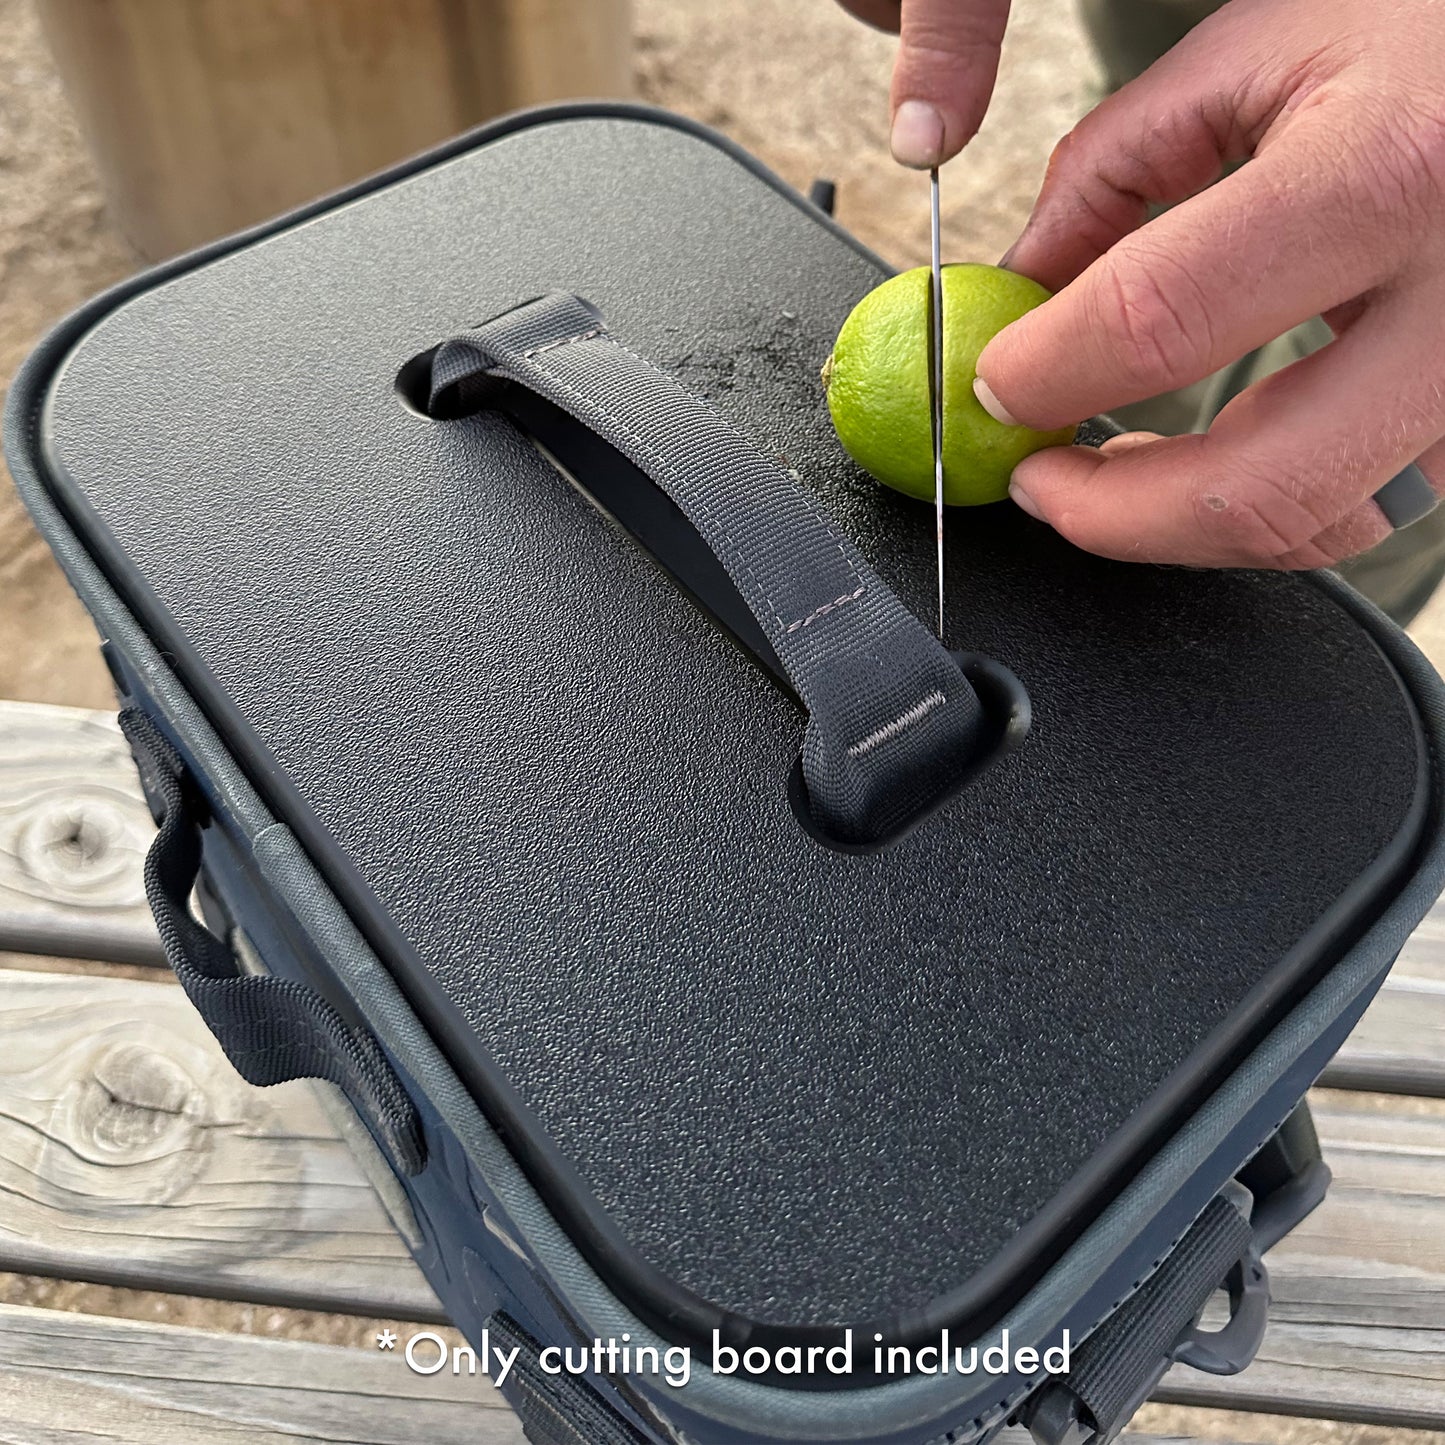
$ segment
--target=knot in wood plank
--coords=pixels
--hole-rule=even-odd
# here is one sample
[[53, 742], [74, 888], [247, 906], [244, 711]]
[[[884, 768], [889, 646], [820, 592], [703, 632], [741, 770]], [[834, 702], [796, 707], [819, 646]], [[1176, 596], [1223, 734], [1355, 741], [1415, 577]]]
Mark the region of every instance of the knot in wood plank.
[[144, 834], [142, 820], [135, 818], [135, 799], [98, 788], [82, 786], [68, 790], [42, 793], [20, 800], [13, 817], [14, 865], [33, 893], [77, 907], [121, 908], [138, 905], [144, 900], [137, 860]]
[[49, 1130], [51, 1159], [44, 1176], [72, 1190], [71, 1207], [113, 1211], [117, 1205], [154, 1206], [183, 1195], [205, 1168], [213, 1117], [207, 1095], [177, 1057], [129, 1041], [107, 1044], [73, 1075], [56, 1101]]
[[112, 719], [101, 714], [39, 705], [0, 702], [0, 949], [122, 961], [160, 961], [161, 950], [143, 893], [142, 860], [155, 831], [128, 748]]
[[176, 1061], [132, 1043], [113, 1047], [96, 1059], [90, 1079], [80, 1080], [71, 1101], [75, 1141], [89, 1142], [97, 1162], [128, 1163], [151, 1161], [183, 1149], [205, 1149], [206, 1105], [193, 1080]]

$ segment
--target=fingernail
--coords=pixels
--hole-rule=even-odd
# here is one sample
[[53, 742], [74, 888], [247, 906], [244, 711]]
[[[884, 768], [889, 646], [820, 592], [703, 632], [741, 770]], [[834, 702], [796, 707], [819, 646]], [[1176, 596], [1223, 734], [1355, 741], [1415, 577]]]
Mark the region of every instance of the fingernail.
[[1109, 456], [1121, 454], [1133, 449], [1162, 439], [1159, 434], [1145, 431], [1135, 431], [1107, 438], [1098, 448], [1101, 455]]
[[982, 377], [976, 377], [973, 386], [974, 392], [980, 404], [991, 417], [1002, 425], [1012, 427], [1021, 425], [1000, 401]]
[[921, 169], [933, 167], [941, 162], [945, 129], [943, 116], [932, 103], [920, 100], [906, 100], [900, 104], [894, 115], [890, 135], [890, 144], [893, 157], [902, 165]]
[[1009, 496], [1016, 506], [1033, 518], [1040, 521], [1044, 520], [1042, 512], [1030, 496], [1016, 483], [1011, 481], [1009, 489]]
[[999, 260], [998, 265], [1001, 269], [1013, 269], [1013, 264], [1020, 249], [1028, 238], [1031, 221], [1024, 226], [1024, 227], [1014, 241]]

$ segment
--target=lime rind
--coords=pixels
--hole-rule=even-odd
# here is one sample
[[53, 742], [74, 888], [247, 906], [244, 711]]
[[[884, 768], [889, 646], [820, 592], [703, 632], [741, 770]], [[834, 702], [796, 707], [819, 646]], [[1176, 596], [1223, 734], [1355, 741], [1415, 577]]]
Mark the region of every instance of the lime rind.
[[[891, 278], [859, 301], [841, 329], [823, 376], [830, 414], [842, 445], [859, 465], [886, 486], [931, 502], [934, 492], [927, 344], [929, 269], [921, 266]], [[1049, 432], [1001, 425], [982, 408], [973, 391], [978, 356], [996, 332], [1047, 299], [1050, 293], [1031, 279], [1000, 268], [976, 264], [957, 264], [944, 267], [944, 448], [945, 502], [949, 505], [981, 505], [1005, 498], [1012, 469], [1026, 456], [1044, 447], [1071, 443], [1075, 428]]]

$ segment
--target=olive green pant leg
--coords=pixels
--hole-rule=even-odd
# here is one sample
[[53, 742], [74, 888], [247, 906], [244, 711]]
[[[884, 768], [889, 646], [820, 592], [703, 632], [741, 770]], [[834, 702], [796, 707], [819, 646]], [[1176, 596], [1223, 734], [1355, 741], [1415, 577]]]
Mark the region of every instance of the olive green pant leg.
[[1194, 27], [1221, 7], [1225, 0], [1080, 0], [1083, 21], [1101, 65], [1108, 90], [1115, 90], [1144, 71]]
[[[1080, 0], [1083, 19], [1104, 74], [1105, 85], [1112, 92], [1140, 74], [1203, 20], [1220, 8], [1225, 0]], [[1324, 322], [1315, 318], [1205, 380], [1190, 387], [1116, 410], [1114, 417], [1127, 428], [1172, 434], [1204, 430], [1229, 401], [1255, 382], [1329, 343], [1332, 337]], [[1395, 533], [1367, 553], [1346, 562], [1337, 569], [1357, 588], [1401, 624], [1407, 623], [1429, 598], [1445, 573], [1445, 506], [1406, 530]]]

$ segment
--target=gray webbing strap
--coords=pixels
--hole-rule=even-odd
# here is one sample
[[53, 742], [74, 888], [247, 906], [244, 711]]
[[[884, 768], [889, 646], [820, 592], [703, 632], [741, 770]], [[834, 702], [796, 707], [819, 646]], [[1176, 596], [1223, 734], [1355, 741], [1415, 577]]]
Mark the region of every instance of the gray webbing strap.
[[526, 1439], [534, 1445], [647, 1445], [644, 1436], [607, 1405], [584, 1380], [566, 1375], [549, 1375], [539, 1367], [539, 1345], [503, 1311], [489, 1316], [484, 1327], [501, 1348], [518, 1350], [511, 1374], [517, 1410]]
[[953, 781], [969, 758], [982, 719], [978, 698], [953, 657], [903, 605], [849, 542], [831, 526], [808, 491], [736, 431], [714, 408], [611, 336], [596, 310], [574, 295], [552, 294], [527, 303], [443, 344], [432, 359], [432, 408], [453, 388], [484, 402], [487, 378], [515, 381], [569, 413], [630, 460], [670, 496], [723, 565], [763, 630], [809, 712], [801, 758], [812, 811], [823, 829], [845, 842], [869, 842], [893, 832]]
[[1217, 1196], [1146, 1284], [1124, 1304], [1076, 1351], [1073, 1369], [1063, 1382], [1085, 1404], [1102, 1440], [1111, 1440], [1140, 1404], [1141, 1382], [1147, 1387], [1160, 1377], [1178, 1342], [1232, 1268], [1238, 1264], [1251, 1245], [1252, 1233], [1248, 1220], [1226, 1199]]
[[252, 1085], [267, 1086], [299, 1078], [323, 1079], [337, 1085], [372, 1127], [398, 1169], [409, 1177], [421, 1171], [428, 1155], [417, 1109], [373, 1036], [363, 1028], [350, 1026], [320, 994], [293, 979], [242, 972], [229, 946], [211, 933], [189, 911], [189, 899], [201, 865], [200, 825], [180, 758], [151, 719], [133, 705], [122, 710], [119, 718], [147, 791], [159, 810], [158, 829], [145, 861], [144, 882], [167, 962], [238, 1073]]

